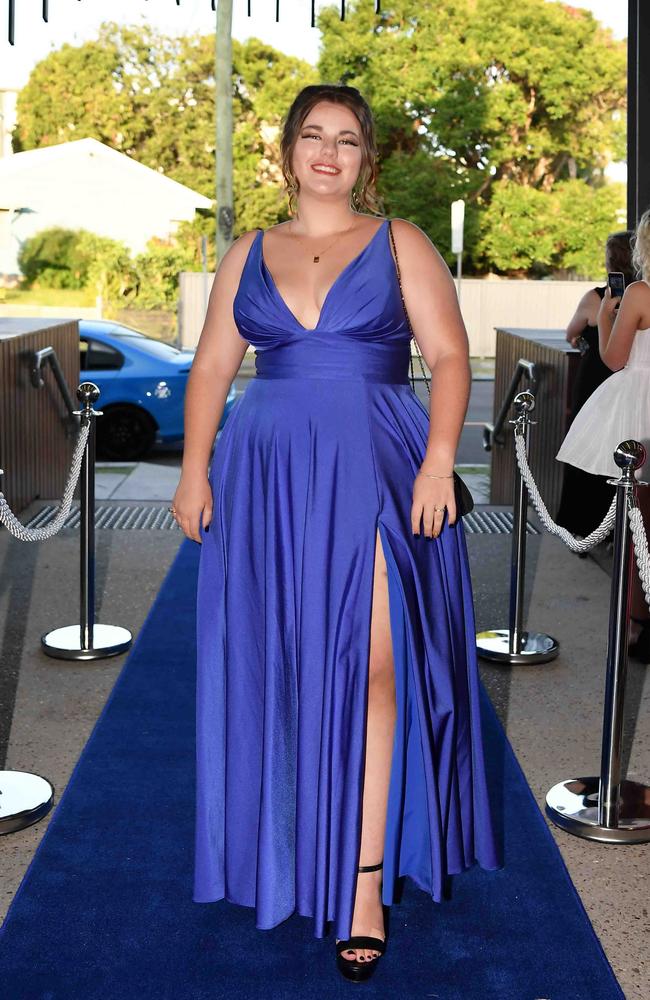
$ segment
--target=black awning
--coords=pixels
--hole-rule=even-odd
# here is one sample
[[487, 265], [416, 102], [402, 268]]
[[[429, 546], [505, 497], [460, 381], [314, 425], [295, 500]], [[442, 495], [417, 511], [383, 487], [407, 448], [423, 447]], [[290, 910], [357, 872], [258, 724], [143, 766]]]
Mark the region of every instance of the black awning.
[[[15, 10], [16, 0], [9, 0], [8, 15], [8, 40], [11, 45], [15, 45]], [[42, 17], [45, 22], [49, 22], [49, 0], [42, 0]], [[315, 27], [315, 10], [316, 0], [310, 0], [311, 14], [311, 27]], [[275, 0], [276, 21], [279, 21], [280, 17], [281, 0]], [[345, 14], [346, 0], [339, 0], [341, 12], [341, 20], [345, 20]], [[252, 12], [253, 0], [247, 0], [247, 13], [249, 17], [252, 16]], [[374, 0], [375, 9], [375, 13], [380, 13], [380, 0]], [[216, 12], [216, 0], [205, 0], [210, 3], [211, 10]], [[176, 0], [176, 5], [181, 7], [181, 0]]]

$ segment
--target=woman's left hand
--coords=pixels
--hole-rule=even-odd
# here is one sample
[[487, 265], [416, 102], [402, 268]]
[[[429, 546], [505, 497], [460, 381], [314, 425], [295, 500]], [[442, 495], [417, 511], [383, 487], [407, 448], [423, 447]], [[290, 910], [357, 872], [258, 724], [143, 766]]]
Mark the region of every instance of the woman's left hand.
[[413, 489], [413, 499], [411, 511], [412, 530], [415, 535], [420, 535], [420, 524], [422, 520], [423, 534], [428, 537], [438, 537], [441, 531], [446, 509], [449, 525], [454, 525], [456, 518], [456, 505], [453, 478], [429, 478], [420, 470], [415, 479]]

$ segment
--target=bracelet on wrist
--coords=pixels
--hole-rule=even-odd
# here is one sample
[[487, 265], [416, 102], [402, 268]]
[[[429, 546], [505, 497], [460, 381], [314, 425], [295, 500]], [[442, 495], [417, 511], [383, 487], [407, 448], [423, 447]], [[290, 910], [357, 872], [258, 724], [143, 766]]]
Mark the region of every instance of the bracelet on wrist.
[[454, 474], [452, 473], [448, 475], [440, 475], [430, 474], [420, 471], [420, 474], [428, 478], [441, 479], [452, 479]]

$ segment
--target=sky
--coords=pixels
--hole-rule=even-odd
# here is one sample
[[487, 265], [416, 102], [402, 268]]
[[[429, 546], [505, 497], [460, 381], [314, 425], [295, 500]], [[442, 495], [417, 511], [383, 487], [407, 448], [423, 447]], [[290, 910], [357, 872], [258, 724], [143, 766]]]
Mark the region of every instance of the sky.
[[[23, 87], [31, 70], [52, 48], [57, 49], [65, 42], [79, 44], [96, 36], [97, 30], [102, 21], [108, 20], [133, 24], [146, 19], [164, 33], [175, 34], [202, 32], [207, 33], [212, 29], [216, 15], [212, 12], [210, 0], [181, 0], [179, 7], [174, 0], [49, 0], [49, 23], [42, 22], [42, 0], [15, 0], [16, 12], [15, 46], [8, 45], [7, 34], [9, 0], [0, 0], [0, 89]], [[240, 41], [253, 34], [287, 54], [297, 55], [315, 64], [318, 55], [319, 31], [310, 27], [310, 0], [280, 0], [280, 23], [275, 22], [275, 3], [271, 0], [251, 0], [252, 17], [247, 17], [247, 0], [234, 0], [233, 35]], [[591, 10], [602, 23], [613, 30], [615, 37], [624, 38], [627, 34], [627, 4], [622, 0], [571, 0], [571, 5]], [[316, 9], [326, 6], [333, 0], [317, 0]], [[368, 4], [374, 6], [374, 0], [366, 0]]]

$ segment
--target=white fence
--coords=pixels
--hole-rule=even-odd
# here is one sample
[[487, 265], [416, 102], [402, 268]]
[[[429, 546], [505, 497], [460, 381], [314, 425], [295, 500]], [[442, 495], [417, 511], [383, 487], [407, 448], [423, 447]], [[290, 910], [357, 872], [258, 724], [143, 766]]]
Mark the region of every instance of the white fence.
[[[461, 307], [470, 340], [470, 354], [475, 357], [493, 357], [495, 352], [495, 327], [548, 328], [565, 328], [583, 294], [599, 282], [498, 279], [469, 279], [461, 281]], [[198, 341], [204, 318], [206, 304], [214, 275], [194, 272], [185, 272], [180, 275], [180, 290], [178, 308], [178, 332], [180, 344], [184, 347], [194, 347]]]

